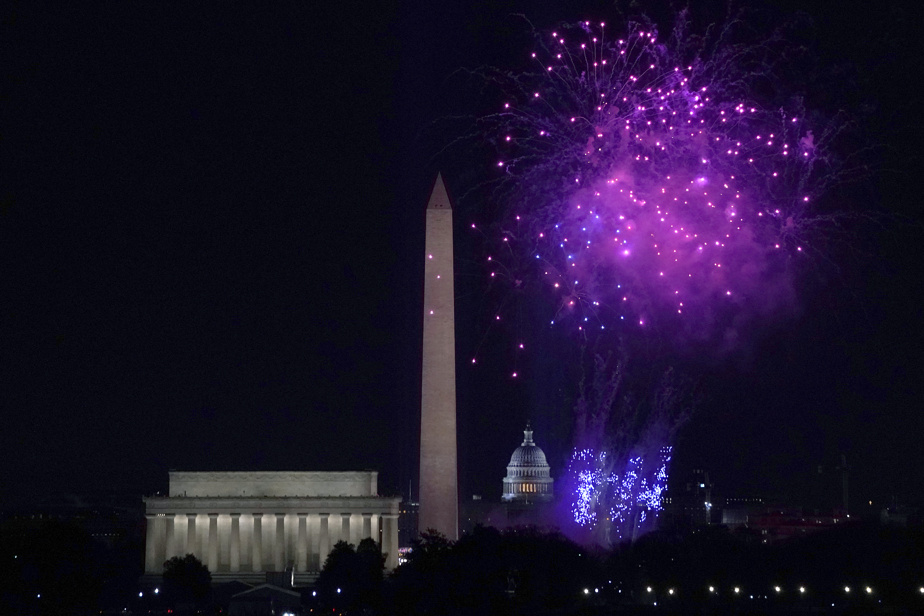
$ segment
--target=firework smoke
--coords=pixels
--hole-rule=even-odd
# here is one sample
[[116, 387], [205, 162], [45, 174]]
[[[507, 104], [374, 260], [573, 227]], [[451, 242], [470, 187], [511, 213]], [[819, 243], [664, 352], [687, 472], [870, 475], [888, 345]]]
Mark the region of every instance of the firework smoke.
[[[499, 110], [480, 119], [480, 130], [497, 153], [494, 198], [504, 206], [492, 236], [498, 244], [487, 258], [492, 282], [505, 281], [520, 295], [538, 288], [555, 302], [547, 323], [576, 336], [583, 348], [626, 348], [625, 341], [655, 335], [675, 352], [683, 348], [714, 353], [731, 349], [759, 323], [795, 306], [794, 275], [809, 249], [820, 216], [812, 208], [828, 186], [846, 173], [829, 151], [844, 127], [840, 119], [822, 124], [810, 116], [780, 78], [780, 58], [789, 58], [785, 33], [775, 32], [756, 40], [738, 20], [693, 37], [682, 12], [669, 36], [662, 38], [654, 25], [644, 20], [629, 23], [616, 34], [604, 23], [583, 22], [537, 35], [530, 68], [519, 73], [488, 69], [481, 74], [504, 94]], [[669, 370], [653, 388], [626, 385], [626, 358], [613, 362], [606, 354], [594, 356], [582, 379], [576, 407], [575, 446], [565, 481], [572, 498], [569, 515], [600, 544], [632, 539], [654, 523], [667, 482], [674, 433], [688, 413], [687, 389], [678, 386]]]
[[588, 379], [582, 379], [576, 411], [575, 441], [577, 445], [572, 454], [566, 475], [561, 483], [569, 496], [570, 517], [584, 532], [585, 537], [602, 545], [633, 539], [654, 527], [662, 507], [662, 496], [666, 490], [672, 451], [671, 445], [675, 432], [690, 414], [690, 390], [668, 369], [643, 400], [635, 400], [625, 389], [625, 361], [595, 355]]
[[538, 35], [532, 70], [513, 75], [496, 71], [489, 76], [507, 94], [500, 111], [481, 119], [481, 128], [498, 150], [499, 196], [509, 209], [496, 235], [502, 247], [492, 256], [492, 275], [519, 286], [537, 282], [556, 297], [557, 309], [550, 322], [577, 329], [585, 337], [609, 330], [654, 329], [680, 342], [694, 341], [724, 348], [732, 346], [747, 328], [794, 305], [793, 264], [805, 253], [813, 221], [812, 204], [838, 174], [826, 147], [839, 131], [838, 126], [812, 127], [799, 98], [788, 96], [777, 87], [759, 97], [753, 90], [772, 81], [779, 36], [752, 46], [737, 43], [736, 21], [704, 39], [690, 36], [682, 13], [668, 41], [661, 40], [653, 24], [630, 23], [623, 34], [611, 35], [605, 24], [586, 22]]

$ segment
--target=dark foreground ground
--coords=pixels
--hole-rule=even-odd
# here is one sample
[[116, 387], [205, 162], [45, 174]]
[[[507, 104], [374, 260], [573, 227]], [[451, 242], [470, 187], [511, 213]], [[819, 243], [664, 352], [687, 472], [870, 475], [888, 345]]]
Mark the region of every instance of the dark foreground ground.
[[[531, 528], [501, 530], [479, 527], [454, 544], [437, 535], [424, 534], [405, 564], [386, 576], [376, 545], [337, 545], [314, 586], [286, 590], [301, 594], [287, 610], [294, 614], [481, 614], [514, 615], [703, 614], [924, 614], [924, 529], [886, 526], [872, 520], [769, 545], [758, 535], [712, 527], [684, 534], [651, 533], [633, 544], [606, 551], [583, 548], [554, 531]], [[164, 581], [156, 593], [141, 582], [142, 543], [129, 540], [119, 545], [105, 545], [74, 524], [55, 521], [8, 520], [0, 525], [0, 613], [5, 614], [229, 614], [240, 613], [238, 594], [251, 589], [245, 584], [212, 584], [183, 577]], [[268, 613], [274, 598], [267, 597], [265, 609], [252, 600], [247, 613]]]

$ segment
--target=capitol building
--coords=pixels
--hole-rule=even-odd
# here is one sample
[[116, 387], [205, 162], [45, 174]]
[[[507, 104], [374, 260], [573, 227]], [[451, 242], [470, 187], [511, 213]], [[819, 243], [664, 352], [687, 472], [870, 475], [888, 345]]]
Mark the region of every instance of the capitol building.
[[502, 492], [500, 502], [492, 502], [475, 495], [472, 500], [463, 502], [461, 507], [463, 532], [471, 532], [479, 525], [500, 528], [523, 526], [554, 527], [558, 524], [554, 494], [554, 482], [545, 453], [534, 441], [531, 426], [527, 423], [521, 444], [513, 450], [505, 475], [502, 480]]
[[550, 474], [550, 468], [543, 450], [534, 444], [533, 437], [533, 432], [528, 421], [524, 434], [524, 439], [522, 443], [513, 453], [507, 468], [507, 474], [503, 481], [503, 491], [502, 498], [503, 502], [530, 503], [544, 503], [551, 502], [554, 496], [553, 487], [554, 482]]

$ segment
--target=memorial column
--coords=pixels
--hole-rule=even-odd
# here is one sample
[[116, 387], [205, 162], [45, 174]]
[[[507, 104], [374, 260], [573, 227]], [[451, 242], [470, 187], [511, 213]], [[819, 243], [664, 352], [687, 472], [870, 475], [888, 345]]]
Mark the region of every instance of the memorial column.
[[340, 540], [347, 543], [351, 543], [351, 538], [350, 534], [351, 528], [351, 519], [352, 515], [349, 513], [341, 513], [341, 531]]
[[307, 572], [308, 558], [308, 545], [306, 513], [298, 513], [298, 524], [296, 550], [297, 557], [296, 570], [300, 572]]
[[252, 567], [255, 572], [264, 570], [263, 561], [262, 521], [263, 513], [253, 513], [253, 535], [252, 558]]
[[196, 522], [197, 514], [193, 513], [187, 513], [186, 551], [193, 554], [201, 560], [201, 552], [196, 541]]
[[155, 514], [146, 514], [146, 527], [145, 564], [145, 573], [160, 573], [162, 569], [163, 559], [158, 558], [159, 527], [158, 521], [160, 517]]
[[307, 544], [308, 558], [307, 569], [310, 571], [319, 571], [320, 567], [318, 561], [317, 555], [319, 551], [318, 544], [318, 518], [317, 514], [308, 514], [307, 519]]
[[372, 537], [372, 513], [362, 513], [362, 533], [360, 539], [368, 538]]
[[235, 572], [240, 571], [240, 554], [241, 550], [240, 533], [240, 513], [230, 513], [231, 521], [230, 554], [229, 558], [230, 571]]
[[175, 513], [167, 513], [165, 516], [166, 525], [165, 536], [165, 560], [168, 560], [176, 555], [176, 551], [174, 535], [175, 517]]
[[218, 539], [218, 513], [208, 513], [209, 520], [208, 533], [208, 557], [207, 566], [210, 572], [217, 572], [219, 560]]
[[398, 565], [398, 541], [397, 514], [383, 514], [383, 526], [382, 551], [386, 556], [385, 569], [392, 570]]
[[285, 513], [276, 513], [276, 529], [275, 538], [274, 565], [275, 571], [284, 571], [285, 553], [285, 528], [284, 524], [285, 518]]
[[330, 550], [329, 521], [329, 513], [321, 513], [319, 516], [319, 571], [323, 566], [326, 558]]

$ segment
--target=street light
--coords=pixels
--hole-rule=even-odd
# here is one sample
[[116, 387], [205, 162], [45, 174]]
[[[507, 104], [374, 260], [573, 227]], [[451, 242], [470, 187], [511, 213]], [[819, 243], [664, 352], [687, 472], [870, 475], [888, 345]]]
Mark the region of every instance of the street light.
[[803, 594], [807, 591], [806, 590], [804, 586], [800, 586], [799, 588], [799, 592]]
[[849, 586], [845, 586], [844, 589], [845, 593], [849, 594], [851, 589], [850, 588]]
[[735, 594], [739, 594], [740, 592], [740, 588], [736, 586], [736, 587], [733, 588]]
[[780, 593], [781, 591], [781, 587], [779, 586], [775, 586], [774, 589], [777, 593]]

